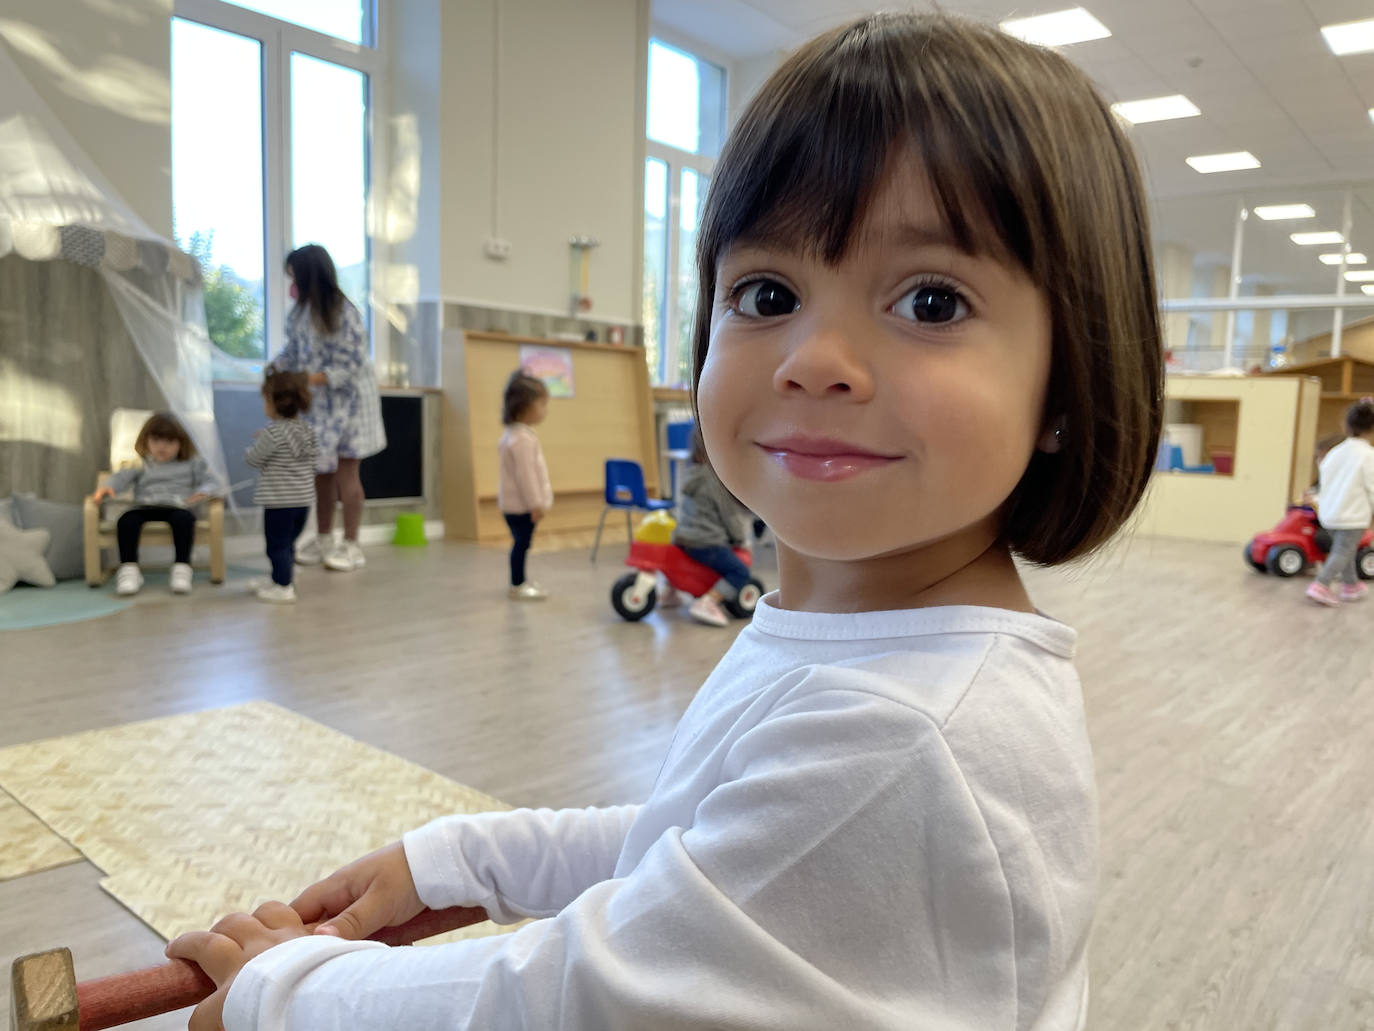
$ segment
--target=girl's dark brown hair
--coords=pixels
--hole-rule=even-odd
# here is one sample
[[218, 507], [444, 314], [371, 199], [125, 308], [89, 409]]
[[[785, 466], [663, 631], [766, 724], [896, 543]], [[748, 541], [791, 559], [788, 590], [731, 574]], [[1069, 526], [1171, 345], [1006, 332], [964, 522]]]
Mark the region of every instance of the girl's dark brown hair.
[[143, 425], [136, 439], [134, 447], [136, 454], [145, 459], [148, 455], [148, 440], [154, 438], [177, 441], [179, 447], [177, 461], [186, 461], [196, 457], [196, 449], [189, 435], [179, 422], [170, 413], [158, 412], [151, 416]]
[[793, 53], [748, 106], [720, 155], [704, 210], [697, 257], [699, 289], [694, 331], [694, 395], [707, 354], [719, 259], [739, 239], [794, 248], [836, 264], [844, 257], [891, 160], [908, 151], [921, 163], [949, 231], [961, 248], [1018, 264], [1047, 298], [1052, 320], [1052, 355], [1044, 425], [1062, 424], [1061, 449], [1053, 455], [1037, 451], [1005, 505], [1004, 540], [1025, 559], [1051, 565], [1086, 554], [1107, 541], [1139, 503], [1152, 470], [1162, 423], [1163, 357], [1145, 197], [1135, 156], [1122, 128], [1084, 74], [1054, 51], [1023, 43], [991, 27], [943, 14], [876, 14], [823, 34]]
[[325, 248], [316, 244], [307, 244], [291, 252], [286, 258], [285, 266], [290, 271], [297, 288], [295, 310], [308, 312], [318, 329], [326, 333], [336, 332], [340, 326], [345, 298], [339, 286], [334, 262]]
[[504, 390], [502, 420], [504, 425], [510, 425], [521, 420], [529, 406], [548, 395], [548, 389], [541, 380], [528, 374], [522, 369], [517, 369], [510, 377]]
[[269, 364], [264, 371], [264, 380], [261, 390], [262, 396], [270, 401], [277, 414], [286, 419], [293, 418], [310, 409], [312, 397], [307, 373], [281, 370]]

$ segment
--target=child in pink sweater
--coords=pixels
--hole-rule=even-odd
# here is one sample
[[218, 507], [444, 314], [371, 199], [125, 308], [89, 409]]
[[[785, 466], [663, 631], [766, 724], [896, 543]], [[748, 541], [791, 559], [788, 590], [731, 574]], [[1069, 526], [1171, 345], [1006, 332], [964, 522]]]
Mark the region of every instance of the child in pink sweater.
[[545, 600], [547, 592], [536, 583], [526, 580], [525, 563], [535, 529], [553, 503], [553, 495], [541, 446], [533, 427], [545, 420], [550, 396], [544, 382], [518, 369], [507, 382], [503, 400], [503, 419], [506, 429], [500, 441], [498, 503], [514, 538], [510, 558], [510, 599], [521, 601]]

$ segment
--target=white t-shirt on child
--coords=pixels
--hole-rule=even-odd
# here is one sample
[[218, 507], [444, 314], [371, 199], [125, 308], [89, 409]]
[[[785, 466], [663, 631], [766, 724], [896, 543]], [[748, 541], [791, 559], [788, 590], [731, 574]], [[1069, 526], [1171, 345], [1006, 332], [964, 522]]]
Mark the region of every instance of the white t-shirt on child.
[[1087, 997], [1086, 943], [1094, 905], [1097, 851], [1095, 782], [1073, 654], [1075, 632], [1045, 617], [972, 606], [832, 615], [781, 610], [768, 597], [689, 706], [647, 803], [606, 809], [521, 811], [439, 820], [405, 836], [406, 855], [427, 906], [483, 905], [497, 921], [548, 917], [505, 936], [411, 950], [318, 937], [284, 943], [247, 964], [228, 995], [225, 1028], [482, 1029], [891, 1029], [895, 1031], [1069, 1031], [1082, 1026]]
[[1319, 465], [1319, 519], [1323, 527], [1330, 529], [1366, 529], [1374, 519], [1374, 448], [1365, 438], [1349, 437], [1329, 451]]

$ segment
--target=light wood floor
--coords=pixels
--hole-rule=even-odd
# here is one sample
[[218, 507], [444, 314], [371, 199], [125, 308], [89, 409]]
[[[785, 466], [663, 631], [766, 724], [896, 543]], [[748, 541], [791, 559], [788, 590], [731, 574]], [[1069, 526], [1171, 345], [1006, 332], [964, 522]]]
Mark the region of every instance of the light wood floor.
[[[1374, 1030], [1374, 824], [1368, 799], [1374, 780], [1374, 601], [1332, 612], [1305, 603], [1299, 582], [1260, 577], [1242, 567], [1239, 548], [1140, 540], [1080, 570], [1028, 573], [1037, 604], [1081, 630], [1080, 664], [1100, 776], [1103, 855], [1099, 916], [1093, 947], [1093, 1029]], [[188, 600], [148, 594], [126, 613], [76, 626], [0, 634], [0, 745], [264, 697], [515, 804], [562, 806], [637, 801], [648, 791], [679, 714], [734, 635], [693, 625], [674, 612], [631, 626], [614, 617], [606, 596], [624, 546], [610, 546], [594, 569], [583, 551], [536, 555], [531, 572], [554, 593], [547, 605], [514, 606], [503, 598], [503, 553], [448, 543], [416, 553], [371, 548], [368, 570], [354, 577], [304, 570], [295, 609], [265, 607], [233, 588], [201, 589]], [[80, 977], [91, 977], [160, 960], [161, 941], [99, 890], [94, 867], [77, 865], [0, 884], [0, 959], [59, 943], [73, 946]], [[0, 983], [0, 1013], [8, 1009], [7, 976]], [[144, 1028], [185, 1026], [167, 1017]]]

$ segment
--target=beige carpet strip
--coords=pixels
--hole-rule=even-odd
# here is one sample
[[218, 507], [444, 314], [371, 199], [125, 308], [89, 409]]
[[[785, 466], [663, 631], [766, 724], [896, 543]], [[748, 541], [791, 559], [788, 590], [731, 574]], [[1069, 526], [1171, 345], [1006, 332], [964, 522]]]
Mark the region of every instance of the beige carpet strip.
[[[107, 875], [101, 885], [156, 931], [169, 938], [189, 930], [206, 928], [226, 912], [251, 911], [265, 899], [290, 900], [303, 888], [347, 862], [393, 840], [409, 829], [441, 815], [509, 809], [497, 800], [269, 703], [255, 703], [120, 726], [0, 750], [0, 785]], [[494, 925], [483, 924], [455, 935], [498, 933]]]

